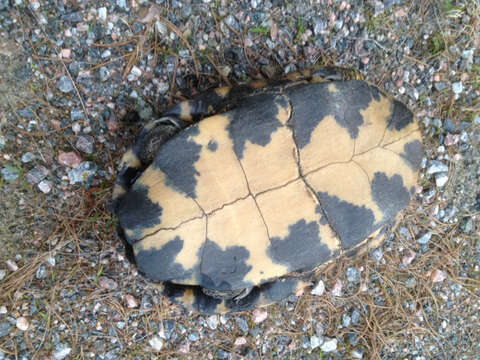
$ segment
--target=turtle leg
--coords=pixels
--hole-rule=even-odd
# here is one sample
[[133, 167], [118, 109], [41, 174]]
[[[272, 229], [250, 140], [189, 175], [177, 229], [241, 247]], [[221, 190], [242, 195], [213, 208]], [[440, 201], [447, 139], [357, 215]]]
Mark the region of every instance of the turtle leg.
[[189, 125], [182, 120], [171, 116], [165, 116], [158, 119], [153, 120], [144, 125], [136, 137], [133, 145], [123, 156], [118, 167], [117, 175], [115, 180], [112, 198], [108, 208], [115, 213], [118, 202], [122, 195], [126, 193], [131, 186], [142, 173], [147, 166], [151, 164], [154, 156], [159, 147], [179, 131]]
[[352, 68], [348, 68], [336, 66], [323, 66], [312, 70], [311, 75], [311, 80], [309, 80], [313, 82], [332, 81], [336, 81], [359, 80], [364, 80], [363, 75], [357, 70]]
[[221, 299], [205, 294], [202, 290], [200, 286], [180, 285], [167, 282], [155, 285], [161, 292], [166, 297], [172, 302], [181, 306], [189, 311], [211, 314], [221, 314], [248, 310], [260, 306], [264, 306], [278, 302], [310, 284], [294, 277], [290, 277], [280, 279], [254, 287], [247, 293], [231, 299]]
[[161, 116], [168, 116], [177, 118], [190, 123], [196, 122], [207, 116], [225, 112], [239, 104], [241, 100], [253, 94], [257, 89], [268, 85], [268, 82], [261, 80], [256, 80], [247, 84], [230, 87], [224, 86], [213, 89], [199, 95], [190, 100], [183, 101], [166, 109]]

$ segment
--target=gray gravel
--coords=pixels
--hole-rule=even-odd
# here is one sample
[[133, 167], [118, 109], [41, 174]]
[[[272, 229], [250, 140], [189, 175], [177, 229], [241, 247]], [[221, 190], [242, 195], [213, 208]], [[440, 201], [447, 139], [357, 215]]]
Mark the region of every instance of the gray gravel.
[[[145, 1], [131, 2], [123, 0], [75, 3], [47, 0], [0, 2], [0, 239], [0, 286], [24, 270], [23, 265], [38, 262], [30, 275], [7, 299], [0, 296], [0, 359], [30, 359], [34, 353], [40, 358], [65, 359], [80, 356], [97, 359], [183, 358], [234, 359], [280, 358], [325, 359], [477, 359], [480, 352], [480, 313], [478, 279], [480, 275], [480, 124], [479, 105], [480, 31], [478, 2], [462, 1], [441, 3], [398, 0], [343, 1], [339, 0], [317, 2], [253, 0], [244, 2], [158, 0], [160, 15], [175, 25], [193, 48], [196, 61], [177, 33], [160, 21], [139, 12]], [[275, 72], [288, 73], [323, 60], [359, 69], [369, 81], [378, 84], [416, 111], [427, 147], [416, 195], [416, 201], [393, 236], [359, 263], [347, 263], [333, 278], [325, 276], [316, 287], [267, 308], [268, 318], [256, 323], [260, 315], [250, 312], [220, 316], [186, 315], [145, 283], [125, 258], [109, 216], [102, 205], [107, 201], [117, 163], [140, 125], [123, 119], [133, 109], [146, 121], [172, 103], [218, 84], [226, 76], [232, 84]], [[426, 296], [420, 300], [406, 297], [396, 310], [411, 315], [398, 336], [377, 342], [377, 351], [364, 331], [374, 306], [378, 315], [396, 295], [391, 283], [409, 294]], [[398, 270], [388, 280], [381, 276], [394, 263]], [[378, 320], [386, 334], [394, 324]], [[157, 52], [153, 52], [153, 33], [157, 33]], [[332, 318], [326, 309], [337, 311]], [[422, 292], [428, 285], [432, 292]]]

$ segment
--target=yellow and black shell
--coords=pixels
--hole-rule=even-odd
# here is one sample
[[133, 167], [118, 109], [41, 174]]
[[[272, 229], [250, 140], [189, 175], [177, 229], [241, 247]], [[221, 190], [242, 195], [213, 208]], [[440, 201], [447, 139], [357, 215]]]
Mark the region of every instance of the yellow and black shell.
[[[208, 313], [236, 311], [281, 300], [306, 284], [296, 274], [315, 269], [345, 254], [353, 253], [371, 241], [375, 247], [383, 239], [387, 228], [397, 221], [399, 212], [410, 202], [423, 152], [420, 130], [412, 113], [406, 106], [363, 80], [304, 79], [280, 82], [253, 92], [253, 84], [233, 95], [235, 90], [222, 87], [198, 100], [187, 101], [167, 111], [164, 116], [185, 129], [168, 138], [147, 161], [139, 155], [152, 124], [146, 126], [132, 149], [124, 157], [114, 192], [115, 208], [121, 233], [141, 273], [160, 286], [164, 295], [187, 308]], [[245, 297], [225, 299], [210, 295], [205, 289], [222, 292], [252, 289]], [[187, 126], [185, 122], [202, 116], [210, 115]], [[212, 114], [218, 109], [227, 111]]]

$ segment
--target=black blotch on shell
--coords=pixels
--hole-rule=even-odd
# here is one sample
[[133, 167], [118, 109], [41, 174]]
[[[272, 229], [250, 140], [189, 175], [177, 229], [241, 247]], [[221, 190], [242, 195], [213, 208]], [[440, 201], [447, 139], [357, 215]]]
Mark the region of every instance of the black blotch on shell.
[[296, 288], [298, 281], [297, 279], [291, 277], [283, 279], [279, 279], [273, 282], [262, 285], [261, 289], [266, 299], [270, 301], [274, 302], [282, 300], [288, 296], [293, 293]]
[[424, 149], [422, 143], [418, 140], [414, 140], [409, 142], [404, 145], [404, 152], [400, 156], [404, 159], [407, 164], [412, 170], [417, 171], [420, 167], [421, 162], [424, 155]]
[[165, 174], [166, 178], [165, 183], [174, 189], [181, 192], [190, 197], [196, 198], [196, 186], [197, 182], [196, 177], [198, 173], [195, 168], [194, 164], [200, 157], [202, 146], [198, 144], [191, 138], [199, 133], [197, 125], [193, 125], [172, 138], [160, 148], [152, 164], [152, 168], [158, 168]]
[[231, 290], [249, 287], [251, 284], [243, 280], [246, 274], [251, 270], [252, 266], [246, 264], [246, 260], [250, 257], [249, 251], [244, 246], [230, 246], [223, 250], [215, 243], [211, 240], [207, 239], [202, 249], [202, 255], [200, 281], [200, 285], [207, 288], [215, 290]]
[[267, 254], [274, 262], [287, 265], [290, 271], [303, 270], [310, 269], [327, 260], [330, 255], [330, 251], [326, 245], [322, 243], [319, 234], [319, 225], [314, 221], [307, 223], [303, 218], [297, 222], [289, 226], [289, 233], [285, 238], [271, 237], [271, 243], [267, 249]]
[[402, 177], [396, 173], [392, 177], [388, 178], [386, 174], [381, 172], [375, 172], [371, 184], [371, 188], [372, 198], [382, 211], [383, 215], [382, 221], [387, 221], [393, 217], [409, 203], [410, 197], [408, 189], [404, 187]]
[[321, 204], [322, 204], [330, 224], [333, 228], [340, 238], [343, 249], [348, 249], [356, 245], [366, 238], [371, 233], [375, 230], [374, 225], [375, 218], [373, 212], [364, 206], [358, 206], [346, 201], [341, 200], [336, 196], [332, 196], [325, 192], [318, 192], [317, 194]]
[[145, 185], [135, 184], [124, 196], [122, 196], [117, 205], [117, 215], [119, 219], [120, 226], [125, 230], [133, 231], [133, 237], [125, 236], [126, 240], [131, 244], [140, 239], [145, 228], [149, 228], [154, 226], [160, 224], [162, 212], [162, 207], [152, 201], [148, 196], [148, 189]]
[[194, 269], [184, 269], [182, 264], [175, 262], [176, 257], [182, 249], [184, 245], [184, 241], [179, 237], [177, 236], [166, 243], [158, 249], [140, 250], [136, 256], [136, 262], [139, 270], [152, 280], [166, 281], [171, 280], [182, 280], [190, 277]]
[[282, 126], [281, 122], [277, 119], [278, 111], [276, 104], [276, 95], [265, 93], [244, 99], [241, 106], [230, 111], [228, 115], [230, 121], [227, 126], [227, 130], [231, 139], [232, 139], [234, 151], [239, 160], [243, 158], [243, 153], [247, 140], [254, 144], [265, 146], [270, 143], [272, 133]]
[[392, 100], [392, 106], [391, 113], [387, 121], [387, 129], [390, 130], [396, 129], [395, 130], [399, 131], [406, 127], [414, 121], [413, 114], [405, 105], [397, 100]]
[[[363, 117], [360, 111], [367, 108], [373, 99], [380, 100], [380, 94], [377, 88], [369, 85], [363, 81], [353, 80], [352, 81], [330, 82], [297, 86], [288, 89], [287, 92], [292, 104], [292, 114], [290, 123], [293, 129], [296, 142], [300, 149], [310, 143], [311, 136], [313, 132], [322, 119], [329, 115], [334, 117], [336, 122], [347, 130], [351, 138], [354, 139], [358, 137], [359, 128], [363, 123]], [[336, 91], [332, 92], [328, 90], [332, 84], [336, 87]]]
[[214, 152], [216, 151], [218, 147], [218, 143], [214, 140], [210, 140], [207, 145], [207, 147], [210, 151]]

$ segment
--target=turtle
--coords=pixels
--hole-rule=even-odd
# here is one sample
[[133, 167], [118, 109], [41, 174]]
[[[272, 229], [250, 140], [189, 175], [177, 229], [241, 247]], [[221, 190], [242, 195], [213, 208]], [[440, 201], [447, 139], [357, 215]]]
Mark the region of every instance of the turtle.
[[413, 196], [419, 168], [424, 153], [420, 130], [414, 115], [406, 106], [363, 78], [358, 71], [336, 67], [321, 67], [295, 73], [273, 80], [256, 80], [244, 85], [219, 87], [167, 108], [159, 117], [147, 123], [139, 132], [133, 145], [123, 156], [115, 182], [111, 205], [118, 222], [118, 233], [124, 244], [128, 259], [136, 265], [140, 273], [168, 299], [190, 311], [212, 314], [241, 311], [277, 302], [313, 283], [315, 274], [342, 256], [353, 256], [380, 245], [399, 222], [400, 215]]

